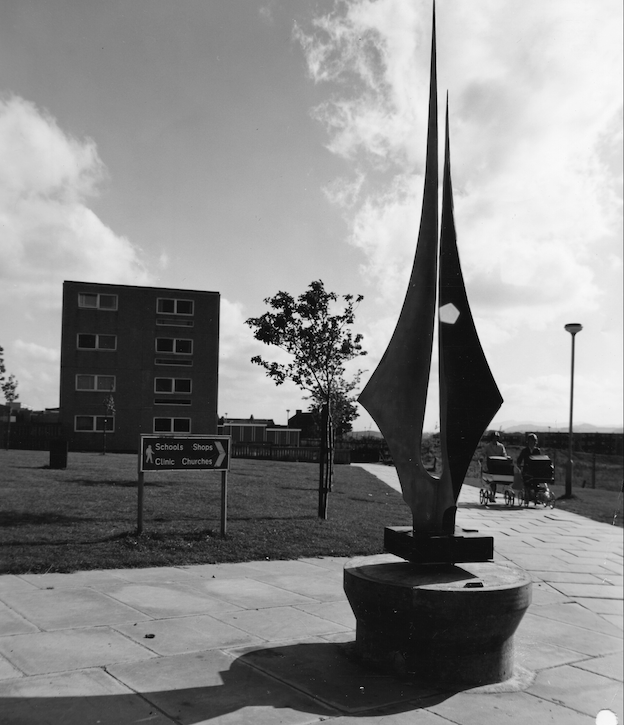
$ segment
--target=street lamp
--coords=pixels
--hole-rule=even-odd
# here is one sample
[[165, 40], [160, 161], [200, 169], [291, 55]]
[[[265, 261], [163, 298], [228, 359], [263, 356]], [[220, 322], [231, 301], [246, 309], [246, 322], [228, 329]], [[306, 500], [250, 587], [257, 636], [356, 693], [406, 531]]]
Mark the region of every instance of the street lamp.
[[575, 335], [583, 329], [581, 324], [577, 323], [570, 323], [565, 325], [565, 330], [571, 334], [571, 372], [570, 395], [569, 435], [568, 446], [568, 460], [566, 472], [565, 489], [565, 498], [572, 498], [572, 469], [573, 463], [572, 459], [573, 441], [573, 405], [574, 383], [575, 342]]
[[286, 427], [289, 427], [289, 415], [290, 409], [286, 409], [287, 415]]

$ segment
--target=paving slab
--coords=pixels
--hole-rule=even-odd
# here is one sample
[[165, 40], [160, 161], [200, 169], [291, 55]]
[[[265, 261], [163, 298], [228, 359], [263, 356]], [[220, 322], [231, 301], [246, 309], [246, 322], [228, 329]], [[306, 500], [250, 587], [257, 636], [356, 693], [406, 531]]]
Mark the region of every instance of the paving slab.
[[2, 575], [2, 587], [0, 590], [0, 598], [3, 593], [6, 594], [17, 591], [18, 592], [31, 591], [35, 590], [35, 586], [27, 581], [22, 576], [12, 575]]
[[530, 609], [518, 627], [515, 637], [522, 640], [526, 643], [534, 642], [559, 646], [587, 655], [596, 656], [622, 651], [623, 645], [621, 636], [610, 636], [559, 621], [539, 616]]
[[566, 583], [561, 582], [551, 585], [566, 596], [579, 599], [582, 598], [594, 598], [605, 599], [622, 600], [624, 593], [622, 586], [616, 586], [596, 584], [588, 584]]
[[107, 570], [92, 570], [76, 572], [70, 574], [66, 573], [24, 574], [20, 575], [20, 579], [26, 583], [40, 589], [72, 588], [89, 587], [97, 588], [100, 584], [123, 580], [123, 572]]
[[49, 590], [40, 590], [32, 587], [27, 591], [13, 591], [5, 592], [0, 584], [0, 599], [24, 618], [43, 630], [66, 629], [84, 626], [93, 626], [134, 621], [145, 619], [146, 615], [99, 592], [86, 588], [68, 588]]
[[131, 723], [145, 723], [149, 725], [174, 725], [174, 721], [161, 713], [143, 698], [121, 684], [101, 669], [75, 671], [59, 675], [30, 677], [0, 683], [0, 701], [3, 725], [86, 725], [90, 723], [101, 725], [125, 725]]
[[144, 583], [121, 582], [107, 586], [105, 592], [110, 598], [129, 606], [146, 616], [158, 618], [168, 618], [196, 614], [207, 614], [237, 609], [236, 605], [222, 599], [209, 596], [200, 590], [203, 579], [197, 578], [197, 588], [190, 587], [176, 582]]
[[115, 577], [134, 583], [165, 583], [178, 582], [182, 584], [187, 584], [192, 582], [196, 575], [189, 567], [149, 567], [144, 569], [138, 569], [116, 570]]
[[324, 722], [324, 725], [343, 725], [352, 724], [355, 722], [363, 722], [367, 725], [411, 725], [451, 725], [449, 720], [426, 710], [419, 708], [417, 704], [414, 704], [413, 708], [401, 711], [395, 712], [391, 709], [385, 709], [381, 712], [367, 711], [365, 719], [359, 718], [357, 720], [352, 716], [333, 718]]
[[603, 615], [604, 619], [608, 621], [621, 630], [624, 630], [624, 618], [620, 615]]
[[439, 699], [441, 692], [436, 686], [404, 682], [366, 669], [348, 657], [348, 646], [317, 640], [309, 640], [301, 643], [280, 645], [265, 649], [248, 648], [241, 651], [241, 658], [252, 666], [330, 706], [344, 712], [357, 713], [381, 707], [390, 707], [402, 703], [404, 709], [413, 709], [414, 700], [423, 703]]
[[18, 635], [0, 638], [0, 653], [9, 661], [27, 675], [41, 674], [101, 666], [117, 662], [140, 660], [155, 657], [154, 653], [107, 627], [96, 627]]
[[535, 615], [559, 622], [563, 622], [614, 637], [620, 638], [621, 634], [616, 627], [594, 612], [593, 612], [577, 602], [568, 601], [564, 604], [548, 605], [530, 609], [531, 613]]
[[183, 570], [197, 577], [208, 579], [229, 579], [233, 578], [240, 579], [248, 576], [252, 578], [263, 570], [257, 566], [252, 566], [246, 563], [226, 563], [224, 564], [201, 564], [182, 567]]
[[[262, 579], [269, 577], [294, 575], [301, 576], [321, 577], [327, 575], [327, 566], [322, 565], [323, 559], [317, 559], [293, 560], [266, 560], [254, 562], [249, 562], [248, 565], [253, 571], [253, 576]], [[342, 568], [338, 567], [336, 571], [342, 571]]]
[[583, 599], [583, 607], [591, 611], [604, 615], [617, 615], [622, 616], [624, 613], [624, 603], [622, 600], [608, 599]]
[[257, 580], [266, 582], [274, 586], [302, 595], [321, 602], [340, 601], [344, 599], [343, 577], [342, 573], [330, 574], [325, 570], [319, 568], [316, 574], [311, 576], [306, 573], [295, 575], [288, 575], [280, 574], [276, 575], [260, 574]]
[[525, 725], [532, 723], [543, 725], [594, 725], [587, 719], [587, 715], [565, 706], [524, 692], [493, 694], [464, 693], [427, 709], [456, 725]]
[[562, 571], [543, 571], [539, 570], [531, 572], [531, 576], [534, 581], [541, 581], [553, 583], [562, 582], [566, 583], [593, 584], [599, 583], [600, 579], [595, 574]]
[[114, 629], [152, 651], [161, 655], [172, 655], [261, 643], [261, 639], [240, 628], [234, 627], [209, 615], [189, 616], [168, 619], [161, 619], [139, 622], [132, 625], [121, 625]]
[[350, 628], [293, 607], [277, 607], [268, 609], [244, 610], [216, 615], [221, 621], [230, 624], [266, 641], [304, 639], [313, 636], [345, 632], [351, 632]]
[[351, 630], [355, 630], [356, 622], [352, 609], [345, 597], [342, 601], [327, 602], [323, 603], [303, 604], [297, 605], [297, 609], [307, 612], [339, 624], [343, 625]]
[[107, 669], [118, 680], [139, 693], [146, 700], [177, 722], [185, 724], [210, 722], [239, 724], [244, 723], [296, 725], [313, 722], [337, 713], [326, 705], [268, 676], [233, 655], [214, 651], [163, 658], [149, 662], [112, 666]]
[[20, 634], [39, 631], [35, 625], [28, 621], [4, 604], [0, 603], [0, 636], [16, 634]]
[[250, 607], [257, 608], [314, 603], [317, 600], [273, 586], [265, 582], [246, 578], [244, 579], [212, 580], [203, 580], [196, 585], [198, 589], [216, 599], [238, 607], [245, 608]]
[[532, 607], [544, 606], [567, 602], [571, 601], [571, 599], [552, 585], [546, 582], [533, 580], [532, 595]]
[[565, 665], [561, 667], [539, 673], [535, 681], [528, 692], [551, 702], [565, 702], [567, 707], [574, 709], [588, 716], [595, 716], [602, 709], [609, 709], [621, 715], [622, 711], [622, 683], [595, 673], [570, 665]]
[[623, 678], [624, 660], [618, 652], [614, 654], [575, 662], [575, 667], [587, 670], [622, 682]]
[[[23, 673], [15, 667], [7, 660], [3, 657], [0, 657], [0, 680], [8, 680], [18, 678], [23, 676]], [[2, 705], [0, 701], [0, 710]]]

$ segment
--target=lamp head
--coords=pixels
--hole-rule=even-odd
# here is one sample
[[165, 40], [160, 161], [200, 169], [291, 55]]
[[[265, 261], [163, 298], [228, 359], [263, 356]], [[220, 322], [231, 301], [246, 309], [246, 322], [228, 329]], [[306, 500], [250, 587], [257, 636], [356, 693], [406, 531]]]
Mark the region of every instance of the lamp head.
[[569, 332], [573, 336], [579, 332], [583, 329], [582, 325], [578, 323], [570, 323], [565, 325], [565, 330]]

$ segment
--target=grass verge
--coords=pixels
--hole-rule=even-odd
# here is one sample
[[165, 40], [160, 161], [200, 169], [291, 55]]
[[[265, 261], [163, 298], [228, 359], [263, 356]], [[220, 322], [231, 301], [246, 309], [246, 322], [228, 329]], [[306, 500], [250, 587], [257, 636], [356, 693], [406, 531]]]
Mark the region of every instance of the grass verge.
[[[135, 456], [119, 454], [70, 453], [67, 470], [48, 469], [49, 454], [43, 451], [0, 451], [0, 573], [66, 572], [91, 569], [124, 568], [325, 556], [355, 556], [382, 552], [384, 525], [410, 525], [412, 515], [399, 494], [359, 467], [336, 466], [335, 487], [329, 498], [329, 520], [318, 520], [318, 466], [311, 464], [234, 459], [228, 478], [228, 538], [220, 538], [220, 474], [207, 472], [146, 473], [145, 481], [144, 534], [137, 537], [137, 477]], [[557, 507], [602, 522], [622, 526], [622, 491], [574, 487], [572, 499], [557, 501]], [[556, 496], [564, 494], [564, 486], [553, 486]], [[479, 485], [478, 478], [467, 478], [466, 485]]]
[[359, 467], [336, 466], [334, 491], [329, 496], [329, 520], [318, 520], [318, 466], [311, 464], [234, 459], [228, 478], [228, 538], [220, 539], [220, 474], [207, 472], [146, 473], [145, 478], [144, 534], [136, 536], [137, 508], [136, 456], [117, 454], [70, 453], [66, 470], [48, 469], [49, 454], [42, 451], [0, 451], [0, 573], [68, 572], [77, 570], [140, 567], [324, 556], [351, 556], [381, 553], [383, 545], [383, 528], [387, 525], [409, 525], [412, 516], [399, 494]]

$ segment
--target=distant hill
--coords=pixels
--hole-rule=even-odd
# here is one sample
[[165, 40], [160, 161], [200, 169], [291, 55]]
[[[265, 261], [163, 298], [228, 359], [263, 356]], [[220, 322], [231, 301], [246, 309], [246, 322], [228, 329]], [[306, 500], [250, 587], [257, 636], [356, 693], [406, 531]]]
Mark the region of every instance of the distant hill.
[[[568, 432], [568, 426], [558, 427], [530, 422], [525, 422], [519, 423], [512, 421], [500, 423], [500, 430], [507, 433], [522, 432], [547, 432], [554, 433], [559, 432], [563, 433]], [[623, 434], [623, 427], [609, 426], [595, 426], [591, 424], [583, 423], [578, 424], [574, 424], [574, 432], [581, 433], [600, 433]]]

